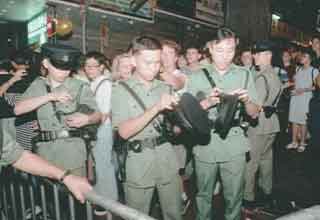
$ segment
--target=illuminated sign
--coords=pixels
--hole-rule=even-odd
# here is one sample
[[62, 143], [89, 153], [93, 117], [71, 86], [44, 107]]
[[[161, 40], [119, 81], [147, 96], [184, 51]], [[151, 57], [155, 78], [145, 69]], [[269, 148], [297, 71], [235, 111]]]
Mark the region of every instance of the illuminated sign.
[[47, 13], [44, 11], [29, 21], [27, 25], [28, 35], [28, 42], [29, 46], [30, 44], [39, 43], [39, 46], [47, 41]]

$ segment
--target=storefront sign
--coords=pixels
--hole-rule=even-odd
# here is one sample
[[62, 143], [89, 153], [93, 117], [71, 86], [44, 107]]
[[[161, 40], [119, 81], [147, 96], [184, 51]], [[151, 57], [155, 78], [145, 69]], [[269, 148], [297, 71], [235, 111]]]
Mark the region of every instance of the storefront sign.
[[218, 24], [219, 25], [223, 25], [224, 23], [224, 8], [223, 1], [221, 0], [197, 0], [196, 3], [196, 8], [195, 17], [202, 20], [212, 23]]

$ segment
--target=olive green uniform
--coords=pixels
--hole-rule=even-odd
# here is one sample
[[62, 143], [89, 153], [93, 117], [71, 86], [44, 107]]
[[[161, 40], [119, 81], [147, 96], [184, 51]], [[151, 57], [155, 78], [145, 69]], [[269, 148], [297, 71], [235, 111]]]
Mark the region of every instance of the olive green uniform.
[[7, 119], [1, 119], [0, 122], [0, 140], [1, 144], [0, 149], [1, 149], [0, 154], [0, 167], [8, 165], [13, 163], [18, 160], [21, 156], [23, 152], [23, 148], [16, 142], [15, 136], [15, 132], [14, 119], [16, 118], [11, 118]]
[[[55, 88], [51, 88], [51, 92], [67, 91], [72, 96], [72, 100], [69, 102], [64, 104], [60, 102], [56, 102], [56, 110], [61, 117], [61, 120], [58, 119], [54, 110], [52, 103], [50, 102], [41, 106], [37, 110], [37, 114], [39, 126], [41, 131], [60, 131], [64, 129], [69, 130], [74, 130], [74, 128], [69, 128], [65, 123], [65, 118], [67, 115], [76, 111], [80, 103], [89, 106], [93, 111], [98, 111], [94, 96], [92, 92], [87, 84], [79, 80], [71, 78], [67, 78], [61, 85]], [[38, 142], [36, 145], [36, 152], [42, 157], [59, 167], [72, 170], [73, 174], [84, 176], [86, 175], [86, 167], [85, 163], [86, 159], [86, 147], [84, 141], [79, 137], [73, 137], [71, 138], [57, 139], [52, 141], [44, 142]], [[43, 96], [48, 93], [46, 88], [47, 80], [41, 77], [39, 77], [33, 82], [23, 95], [23, 99], [26, 99], [34, 97]]]
[[[249, 142], [240, 126], [236, 126], [231, 128], [226, 139], [221, 139], [220, 136], [212, 131], [210, 143], [205, 146], [195, 146], [193, 150], [198, 191], [196, 196], [197, 210], [197, 220], [207, 220], [211, 219], [212, 200], [213, 190], [215, 187], [218, 172], [220, 173], [225, 201], [225, 220], [240, 219], [241, 204], [243, 196], [243, 191], [245, 168], [246, 165], [245, 154], [249, 149]], [[249, 97], [252, 102], [257, 103], [257, 95], [253, 79], [251, 73], [245, 68], [232, 64], [227, 72], [223, 75], [219, 74], [211, 64], [205, 67], [209, 72], [217, 87], [227, 94], [237, 89], [245, 88], [247, 80], [247, 88]], [[190, 75], [187, 86], [187, 91], [195, 95], [200, 91], [204, 91], [207, 95], [213, 90], [202, 69], [201, 70]], [[217, 110], [215, 107], [209, 109], [209, 118], [214, 118]], [[238, 111], [235, 116], [238, 117], [239, 113]]]
[[[273, 159], [272, 146], [276, 136], [276, 133], [280, 131], [279, 123], [277, 114], [274, 113], [270, 118], [266, 118], [264, 113], [262, 111], [259, 116], [259, 121], [257, 126], [249, 128], [248, 135], [251, 146], [250, 155], [251, 160], [247, 163], [246, 180], [244, 198], [249, 201], [253, 201], [255, 198], [255, 185], [256, 173], [259, 169], [259, 185], [265, 194], [270, 195], [272, 188], [272, 169]], [[269, 67], [257, 73], [255, 81], [259, 100], [265, 106], [271, 106], [278, 95], [281, 87], [281, 82], [271, 65]]]
[[[181, 219], [181, 198], [180, 200], [181, 191], [179, 183], [178, 166], [175, 152], [172, 145], [167, 142], [153, 148], [145, 147], [142, 152], [136, 153], [129, 150], [126, 165], [125, 197], [128, 206], [135, 208], [148, 214], [149, 212], [151, 200], [155, 188], [157, 188], [159, 196], [163, 216], [165, 220], [177, 220]], [[112, 108], [112, 119], [113, 127], [118, 127], [119, 123], [134, 118], [143, 114], [144, 110], [122, 85], [118, 84], [113, 87], [111, 104]], [[148, 109], [159, 101], [162, 94], [170, 92], [169, 87], [159, 80], [153, 80], [151, 88], [148, 91], [140, 81], [133, 77], [125, 82], [133, 89], [143, 102]], [[152, 138], [159, 137], [160, 133], [155, 128], [152, 121], [145, 128], [129, 139], [129, 141], [138, 140], [143, 140], [147, 138]], [[161, 121], [161, 115], [156, 118]]]

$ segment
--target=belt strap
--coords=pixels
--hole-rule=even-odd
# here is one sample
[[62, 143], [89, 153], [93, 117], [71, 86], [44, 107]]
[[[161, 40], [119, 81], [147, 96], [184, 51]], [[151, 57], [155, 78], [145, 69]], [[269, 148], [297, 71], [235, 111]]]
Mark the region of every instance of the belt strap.
[[57, 139], [62, 139], [76, 137], [81, 137], [81, 131], [77, 130], [62, 130], [60, 131], [40, 131], [39, 135], [37, 140], [41, 142], [44, 142], [53, 141]]
[[130, 141], [129, 144], [129, 149], [137, 153], [141, 152], [142, 150], [147, 148], [150, 149], [154, 149], [159, 146], [163, 144], [164, 143], [168, 142], [167, 138], [166, 138], [162, 136], [158, 136], [160, 137], [151, 138], [147, 138], [142, 140], [138, 140]]

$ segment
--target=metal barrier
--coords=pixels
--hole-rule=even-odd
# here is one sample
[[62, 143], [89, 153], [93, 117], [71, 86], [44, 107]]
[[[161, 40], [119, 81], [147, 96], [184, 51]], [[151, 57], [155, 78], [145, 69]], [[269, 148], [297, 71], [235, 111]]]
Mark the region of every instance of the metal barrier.
[[1, 182], [0, 195], [0, 218], [4, 220], [87, 220], [93, 220], [93, 211], [92, 204], [98, 205], [109, 211], [113, 214], [127, 220], [155, 220], [155, 219], [147, 215], [113, 200], [102, 197], [93, 191], [89, 192], [86, 196], [87, 200], [86, 204], [80, 204], [67, 190], [63, 185], [45, 178], [37, 177], [17, 171], [12, 168], [7, 168], [2, 170], [0, 178]]
[[276, 219], [279, 220], [319, 220], [320, 218], [320, 205], [316, 205], [309, 208], [303, 209], [298, 211], [284, 216]]

